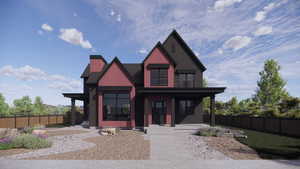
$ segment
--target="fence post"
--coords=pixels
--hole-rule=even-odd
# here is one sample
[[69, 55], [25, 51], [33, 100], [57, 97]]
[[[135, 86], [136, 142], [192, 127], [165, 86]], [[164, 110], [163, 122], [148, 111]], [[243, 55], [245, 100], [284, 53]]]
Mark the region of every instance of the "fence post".
[[17, 128], [17, 127], [16, 114], [14, 114], [15, 122], [15, 127], [13, 128]]
[[27, 113], [28, 123], [28, 127], [30, 127], [30, 123], [29, 110]]
[[50, 123], [50, 114], [48, 114], [48, 126]]

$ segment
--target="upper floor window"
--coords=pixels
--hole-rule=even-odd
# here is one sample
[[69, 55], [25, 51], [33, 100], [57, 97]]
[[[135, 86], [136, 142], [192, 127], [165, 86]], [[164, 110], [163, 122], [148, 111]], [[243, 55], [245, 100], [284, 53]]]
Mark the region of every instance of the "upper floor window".
[[191, 88], [195, 87], [195, 74], [193, 73], [177, 73], [176, 76], [176, 87], [180, 87]]
[[154, 69], [150, 69], [150, 80], [151, 86], [167, 86], [168, 84], [168, 69], [164, 68], [152, 68]]

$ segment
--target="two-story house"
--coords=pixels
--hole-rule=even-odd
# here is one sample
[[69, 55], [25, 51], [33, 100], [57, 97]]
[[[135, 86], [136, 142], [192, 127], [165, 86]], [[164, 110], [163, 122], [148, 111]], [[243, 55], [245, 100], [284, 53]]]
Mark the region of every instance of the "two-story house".
[[[206, 69], [205, 67], [176, 31], [174, 30], [161, 45], [159, 41], [144, 59], [142, 63], [123, 63], [116, 57], [109, 63], [100, 55], [90, 55], [90, 62], [82, 74], [84, 85], [84, 93], [64, 93], [64, 96], [72, 99], [72, 109], [74, 113], [75, 100], [82, 100], [84, 103], [84, 111], [90, 126], [103, 127], [124, 127], [131, 128], [143, 126], [147, 126], [150, 124], [174, 125], [184, 123], [202, 123], [204, 112], [202, 106], [202, 101], [204, 97], [211, 97], [211, 123], [214, 124], [214, 111], [215, 95], [224, 92], [225, 87], [203, 87], [203, 73]], [[73, 116], [73, 122], [75, 122], [75, 117]]]

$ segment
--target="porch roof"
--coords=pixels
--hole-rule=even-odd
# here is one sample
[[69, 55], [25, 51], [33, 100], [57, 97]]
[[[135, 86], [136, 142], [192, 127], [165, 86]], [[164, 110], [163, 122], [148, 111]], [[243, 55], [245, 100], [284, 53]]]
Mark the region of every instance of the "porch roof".
[[85, 95], [82, 93], [63, 93], [63, 96], [66, 97], [77, 100], [84, 100], [85, 99]]
[[201, 97], [205, 97], [214, 95], [218, 94], [223, 93], [226, 88], [227, 87], [202, 87], [200, 88], [139, 88], [137, 89], [137, 93], [148, 95], [162, 95], [181, 96], [186, 96]]

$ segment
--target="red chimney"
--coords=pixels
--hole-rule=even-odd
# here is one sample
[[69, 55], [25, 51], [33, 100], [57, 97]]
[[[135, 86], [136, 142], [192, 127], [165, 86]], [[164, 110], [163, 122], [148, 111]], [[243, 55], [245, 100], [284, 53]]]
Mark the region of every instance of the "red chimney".
[[103, 68], [107, 63], [104, 58], [100, 55], [90, 55], [90, 72], [101, 72]]

